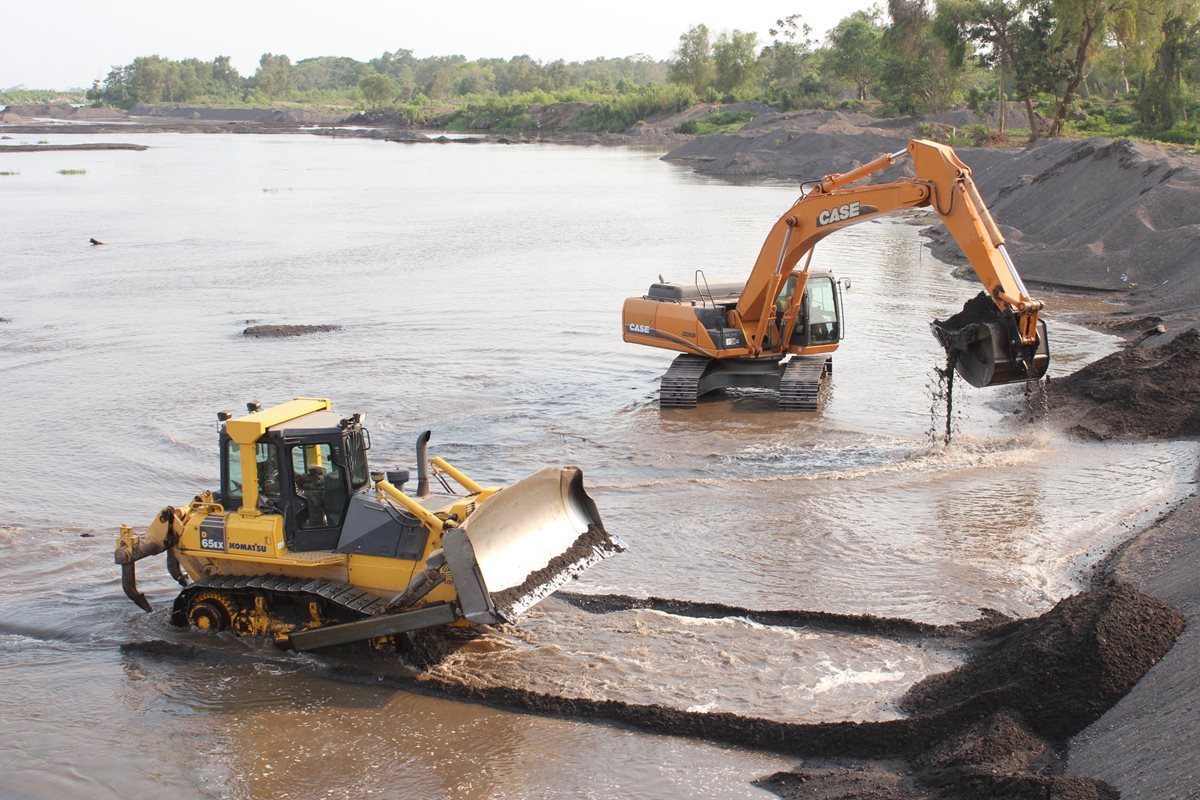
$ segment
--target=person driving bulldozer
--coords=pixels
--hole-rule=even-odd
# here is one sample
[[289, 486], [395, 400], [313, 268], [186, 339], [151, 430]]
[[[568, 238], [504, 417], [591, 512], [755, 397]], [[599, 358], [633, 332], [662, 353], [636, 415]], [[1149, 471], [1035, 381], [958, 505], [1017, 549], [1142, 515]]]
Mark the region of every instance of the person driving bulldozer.
[[305, 473], [296, 475], [296, 492], [305, 502], [307, 510], [307, 519], [301, 521], [302, 527], [325, 527], [330, 525], [325, 493], [326, 473], [322, 467], [314, 465], [309, 467]]

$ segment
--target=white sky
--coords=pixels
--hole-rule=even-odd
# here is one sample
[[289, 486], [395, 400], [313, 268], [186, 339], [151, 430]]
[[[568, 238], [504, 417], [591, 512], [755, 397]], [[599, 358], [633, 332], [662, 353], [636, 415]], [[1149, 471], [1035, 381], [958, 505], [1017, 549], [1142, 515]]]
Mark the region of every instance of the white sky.
[[405, 47], [419, 57], [460, 54], [472, 59], [526, 54], [541, 62], [646, 54], [655, 59], [669, 59], [682, 33], [701, 22], [715, 32], [734, 29], [758, 32], [761, 46], [770, 42], [766, 31], [779, 17], [798, 12], [820, 40], [844, 16], [873, 4], [873, 0], [843, 0], [839, 2], [804, 0], [697, 0], [687, 3], [622, 0], [588, 3], [541, 0], [286, 0], [107, 0], [8, 0], [2, 16], [0, 51], [0, 89], [19, 87], [34, 89], [89, 87], [94, 79], [103, 80], [112, 66], [130, 63], [136, 56], [157, 55], [173, 59], [195, 57], [204, 60], [227, 54], [243, 76], [253, 75], [262, 52], [286, 54], [294, 61], [316, 56], [347, 56], [363, 61]]

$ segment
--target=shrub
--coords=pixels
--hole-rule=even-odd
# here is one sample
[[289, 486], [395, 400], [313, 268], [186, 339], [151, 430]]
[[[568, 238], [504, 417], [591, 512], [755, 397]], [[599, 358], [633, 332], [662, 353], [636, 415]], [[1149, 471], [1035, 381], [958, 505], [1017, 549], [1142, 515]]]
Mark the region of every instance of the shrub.
[[675, 128], [675, 132], [694, 135], [705, 135], [715, 133], [730, 133], [741, 129], [748, 122], [754, 118], [755, 113], [747, 111], [736, 111], [732, 112], [714, 111], [704, 117], [686, 121]]

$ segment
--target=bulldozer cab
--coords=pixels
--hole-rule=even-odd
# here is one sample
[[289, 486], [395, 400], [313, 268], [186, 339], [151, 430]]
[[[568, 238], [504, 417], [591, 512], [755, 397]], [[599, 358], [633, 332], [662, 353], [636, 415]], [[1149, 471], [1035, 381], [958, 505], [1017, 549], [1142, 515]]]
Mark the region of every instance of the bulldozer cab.
[[332, 550], [337, 546], [350, 498], [368, 485], [369, 477], [366, 454], [370, 441], [364, 428], [352, 421], [342, 419], [329, 412], [319, 412], [269, 428], [253, 446], [253, 475], [247, 475], [241, 447], [221, 428], [221, 500], [228, 510], [244, 504], [244, 484], [247, 479], [255, 481], [257, 488], [257, 510], [265, 514], [281, 514], [287, 548], [294, 552]]

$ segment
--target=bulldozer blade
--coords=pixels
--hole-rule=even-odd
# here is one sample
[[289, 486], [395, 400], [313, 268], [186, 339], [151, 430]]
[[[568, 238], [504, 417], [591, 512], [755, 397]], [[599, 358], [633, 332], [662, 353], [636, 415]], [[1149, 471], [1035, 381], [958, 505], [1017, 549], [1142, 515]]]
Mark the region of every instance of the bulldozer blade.
[[970, 384], [978, 388], [1041, 379], [1046, 373], [1050, 362], [1046, 325], [1040, 318], [1037, 323], [1038, 342], [1031, 348], [1022, 344], [1013, 318], [1004, 316], [985, 293], [981, 293], [966, 303], [961, 311], [945, 320], [931, 322], [931, 330], [947, 353], [948, 358], [957, 373]]
[[448, 529], [443, 536], [443, 547], [455, 584], [463, 616], [469, 621], [482, 624], [513, 621], [525, 611], [590, 566], [625, 549], [621, 540], [605, 531], [596, 506], [584, 490], [581, 471], [574, 467], [543, 469], [486, 498], [458, 529]]

